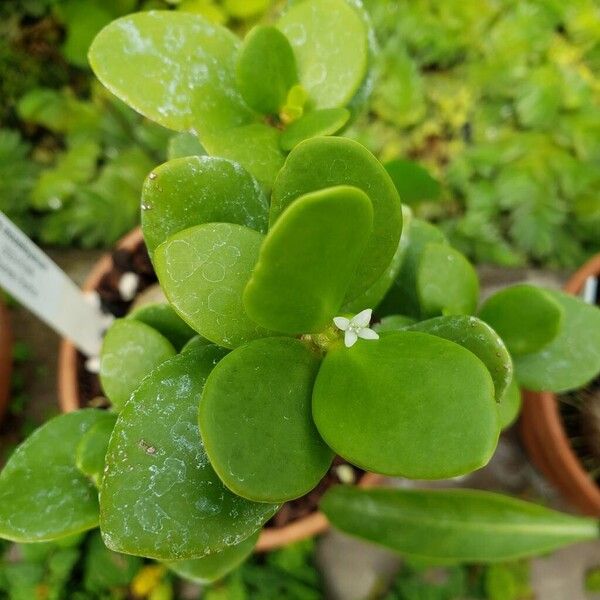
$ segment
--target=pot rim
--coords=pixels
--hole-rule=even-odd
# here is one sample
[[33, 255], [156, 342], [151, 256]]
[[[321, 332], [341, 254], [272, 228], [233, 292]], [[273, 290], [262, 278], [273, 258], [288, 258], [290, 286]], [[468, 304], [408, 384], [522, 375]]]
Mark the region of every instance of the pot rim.
[[[585, 513], [595, 516], [600, 515], [600, 488], [589, 475], [571, 446], [561, 418], [557, 396], [551, 392], [538, 392], [524, 391], [524, 401], [521, 419], [521, 434], [528, 451], [536, 465], [560, 490], [569, 501]], [[600, 275], [600, 254], [597, 254], [580, 267], [563, 288], [567, 292], [574, 295], [579, 293], [590, 276]]]
[[[318, 511], [279, 528], [263, 528], [254, 551], [261, 552], [266, 552], [325, 532], [330, 527], [325, 515]], [[80, 408], [80, 403], [77, 374], [77, 351], [74, 345], [64, 337], [60, 345], [58, 361], [58, 389], [59, 405], [62, 412], [71, 412]], [[111, 268], [112, 262], [110, 253], [106, 253], [98, 261], [91, 270], [82, 287], [82, 291], [93, 291], [98, 285], [103, 275]], [[141, 228], [137, 227], [116, 243], [115, 248], [134, 249], [143, 239]], [[380, 483], [384, 480], [383, 476], [371, 473], [365, 473], [358, 482], [359, 487], [371, 487]]]

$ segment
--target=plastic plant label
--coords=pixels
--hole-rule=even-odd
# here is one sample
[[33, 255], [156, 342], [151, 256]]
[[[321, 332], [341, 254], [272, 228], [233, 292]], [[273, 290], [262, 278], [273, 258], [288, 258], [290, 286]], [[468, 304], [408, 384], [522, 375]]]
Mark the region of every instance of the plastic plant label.
[[106, 320], [98, 309], [88, 302], [79, 289], [67, 275], [40, 249], [0, 211], [0, 286], [58, 333], [68, 338], [86, 355], [94, 356], [99, 353], [103, 331], [106, 327]]

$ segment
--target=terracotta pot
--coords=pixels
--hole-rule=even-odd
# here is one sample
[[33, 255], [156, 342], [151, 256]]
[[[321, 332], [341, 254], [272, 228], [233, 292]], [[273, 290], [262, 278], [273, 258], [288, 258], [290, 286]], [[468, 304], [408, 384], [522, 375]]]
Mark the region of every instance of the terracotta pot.
[[[325, 532], [329, 526], [327, 519], [322, 513], [317, 512], [280, 528], [266, 528], [262, 531], [256, 547], [257, 551], [262, 552], [272, 550]], [[73, 344], [67, 340], [63, 339], [59, 350], [58, 385], [59, 404], [62, 412], [70, 412], [79, 409], [81, 405], [77, 372], [77, 351]], [[86, 291], [91, 291], [97, 288], [103, 275], [111, 269], [112, 261], [110, 254], [106, 254], [96, 264], [81, 288]], [[143, 240], [141, 231], [138, 227], [118, 242], [117, 247], [128, 250], [132, 250]], [[383, 481], [383, 477], [368, 472], [361, 479], [358, 485], [362, 487], [371, 487]]]
[[4, 417], [10, 400], [10, 391], [13, 362], [12, 352], [13, 338], [9, 312], [5, 305], [0, 300], [0, 420]]
[[[528, 453], [535, 464], [571, 504], [585, 514], [600, 517], [600, 488], [588, 474], [571, 446], [560, 415], [558, 401], [555, 395], [549, 392], [531, 392], [525, 391], [523, 409], [521, 415], [521, 435]], [[578, 294], [582, 289], [588, 277], [600, 275], [600, 255], [597, 255], [581, 267], [563, 288], [569, 293]]]

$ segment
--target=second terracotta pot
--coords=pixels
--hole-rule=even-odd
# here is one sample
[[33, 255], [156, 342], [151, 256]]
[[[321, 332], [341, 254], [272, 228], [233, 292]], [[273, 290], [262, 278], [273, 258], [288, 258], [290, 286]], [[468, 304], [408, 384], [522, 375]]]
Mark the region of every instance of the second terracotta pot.
[[[325, 532], [329, 527], [326, 517], [317, 511], [280, 528], [264, 528], [255, 549], [260, 552], [272, 550]], [[70, 412], [83, 407], [79, 388], [77, 351], [73, 344], [64, 338], [60, 345], [58, 372], [58, 391], [60, 408], [64, 412]], [[83, 291], [92, 291], [97, 289], [103, 276], [112, 269], [112, 259], [110, 254], [106, 254], [93, 267], [83, 286]], [[117, 244], [117, 248], [133, 251], [143, 240], [140, 228], [132, 231]], [[366, 472], [357, 484], [361, 487], [371, 487], [382, 482], [384, 477]]]
[[[571, 504], [585, 514], [600, 517], [600, 488], [587, 472], [570, 444], [559, 410], [559, 399], [551, 392], [525, 392], [521, 420], [521, 433], [524, 444], [533, 462]], [[580, 268], [565, 286], [565, 291], [574, 294], [580, 293], [588, 277], [600, 275], [600, 255], [597, 255]]]

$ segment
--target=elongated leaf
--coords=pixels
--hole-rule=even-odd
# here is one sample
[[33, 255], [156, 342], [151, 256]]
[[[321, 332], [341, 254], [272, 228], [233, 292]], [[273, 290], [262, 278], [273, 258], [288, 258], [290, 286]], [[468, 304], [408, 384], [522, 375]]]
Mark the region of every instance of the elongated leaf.
[[76, 449], [83, 435], [104, 416], [103, 410], [85, 409], [75, 412], [61, 415], [49, 421], [37, 430], [17, 448], [0, 475], [0, 537], [19, 542], [40, 542], [66, 537], [98, 526], [98, 509], [97, 492], [91, 481], [78, 470], [75, 464]]
[[197, 424], [197, 408], [207, 376], [225, 352], [212, 345], [176, 356], [162, 365], [144, 381], [120, 415], [109, 445], [106, 470], [100, 496], [102, 533], [106, 545], [113, 550], [163, 560], [198, 558], [236, 544], [253, 534], [273, 515], [278, 506], [270, 504], [249, 502], [230, 493], [222, 484], [210, 464], [202, 443]]
[[240, 224], [260, 232], [266, 232], [268, 217], [268, 202], [254, 178], [239, 165], [226, 159], [204, 156], [190, 156], [169, 161], [154, 169], [145, 182], [142, 194], [142, 227], [147, 248], [152, 257], [157, 246], [176, 233], [194, 226], [211, 222], [224, 222]]
[[297, 59], [301, 82], [307, 91], [316, 108], [331, 108], [347, 105], [358, 90], [366, 75], [368, 63], [368, 43], [366, 26], [357, 11], [344, 0], [305, 0], [294, 5], [287, 11], [277, 25], [288, 38], [294, 50]]
[[113, 412], [103, 411], [102, 415], [98, 418], [97, 422], [88, 429], [82, 437], [76, 449], [76, 465], [80, 472], [90, 478], [96, 487], [100, 487], [102, 476], [104, 471], [106, 454], [110, 438], [118, 416]]
[[311, 417], [311, 400], [313, 385], [319, 366], [319, 359], [302, 341], [286, 338], [269, 338], [252, 342], [234, 351], [221, 361], [209, 377], [200, 403], [199, 418], [201, 432], [211, 463], [221, 479], [234, 493], [256, 501], [282, 502], [299, 497], [313, 489], [327, 471], [334, 455], [319, 436]]
[[290, 206], [268, 233], [260, 250], [259, 258], [244, 292], [244, 305], [249, 316], [264, 327], [290, 334], [323, 331], [340, 309], [349, 285], [359, 264], [359, 260], [371, 234], [373, 211], [369, 197], [358, 188], [339, 186], [304, 195]]
[[495, 449], [498, 436], [497, 412], [492, 379], [484, 364], [471, 352], [448, 340], [420, 332], [383, 333], [379, 340], [360, 340], [350, 349], [340, 345], [331, 348], [323, 361], [313, 392], [313, 415], [317, 429], [327, 444], [346, 460], [364, 469], [388, 475], [396, 475], [419, 479], [445, 478], [469, 472], [486, 464]]
[[154, 262], [159, 281], [169, 301], [181, 317], [195, 330], [207, 339], [223, 347], [232, 348], [258, 337], [263, 337], [269, 334], [246, 315], [242, 301], [242, 295], [257, 260], [263, 236], [257, 232], [242, 226], [226, 223], [214, 223], [193, 227], [176, 234], [156, 249]]
[[353, 300], [374, 284], [388, 268], [397, 249], [402, 229], [402, 211], [399, 197], [386, 171], [373, 155], [358, 143], [347, 139], [332, 137], [319, 137], [307, 140], [297, 145], [290, 154], [273, 187], [270, 217], [271, 228], [290, 204], [304, 194], [333, 186], [346, 185], [357, 187], [368, 195], [373, 205], [373, 231], [355, 274], [346, 294], [346, 302]]
[[312, 137], [332, 135], [340, 130], [346, 124], [350, 117], [350, 112], [344, 108], [332, 108], [330, 109], [325, 109], [310, 111], [297, 120], [288, 125], [281, 136], [281, 146], [283, 150], [290, 151], [301, 142]]
[[556, 291], [546, 290], [561, 306], [564, 312], [562, 328], [558, 336], [539, 352], [514, 357], [516, 376], [519, 384], [528, 389], [562, 392], [578, 388], [586, 384], [600, 373], [600, 309], [584, 303], [581, 299]]
[[287, 38], [275, 26], [265, 25], [259, 25], [250, 31], [246, 37], [238, 59], [237, 68], [237, 81], [238, 87], [248, 106], [260, 113], [267, 115], [277, 115], [284, 104], [289, 90], [298, 80], [296, 64], [294, 53]]
[[404, 490], [380, 489], [362, 490], [355, 488], [338, 486], [328, 491], [321, 503], [321, 508], [334, 526], [347, 533], [376, 543], [401, 553], [427, 558], [473, 563], [505, 561], [542, 554], [572, 543], [598, 538], [598, 523], [593, 519], [567, 515], [537, 505], [490, 492], [470, 490]]
[[153, 303], [142, 306], [131, 313], [127, 317], [144, 323], [157, 331], [162, 335], [172, 344], [176, 351], [180, 351], [183, 346], [197, 334], [177, 314], [171, 306], [165, 303]]
[[563, 325], [563, 307], [545, 290], [531, 285], [521, 284], [506, 288], [488, 298], [479, 311], [479, 317], [489, 323], [499, 334], [505, 342], [510, 351], [515, 355], [526, 354], [539, 351], [557, 337]]
[[444, 338], [454, 342], [466, 348], [472, 352], [485, 364], [491, 375], [494, 383], [496, 399], [499, 403], [505, 393], [512, 379], [513, 373], [513, 367], [511, 358], [503, 341], [491, 327], [476, 317], [461, 315], [439, 317], [409, 325], [405, 330], [414, 331], [419, 331]]
[[252, 120], [252, 116], [237, 90], [235, 79], [235, 68], [240, 44], [236, 36], [226, 29], [210, 22], [198, 15], [173, 11], [150, 11], [126, 16], [111, 23], [96, 36], [89, 53], [90, 64], [99, 80], [112, 92], [140, 113], [166, 127], [180, 131], [196, 130], [201, 138], [210, 133], [241, 125]]
[[174, 561], [166, 563], [169, 569], [181, 577], [202, 584], [208, 583], [219, 580], [229, 572], [241, 564], [251, 553], [258, 540], [260, 532], [256, 532], [238, 544], [227, 548], [219, 552], [213, 553], [201, 558], [181, 561]]
[[156, 367], [176, 353], [174, 348], [168, 340], [156, 330], [142, 322], [131, 319], [122, 319], [116, 321], [112, 324], [105, 337], [102, 345], [101, 358], [100, 378], [103, 390], [115, 408], [120, 410], [129, 399], [134, 390], [138, 387], [144, 377]]

